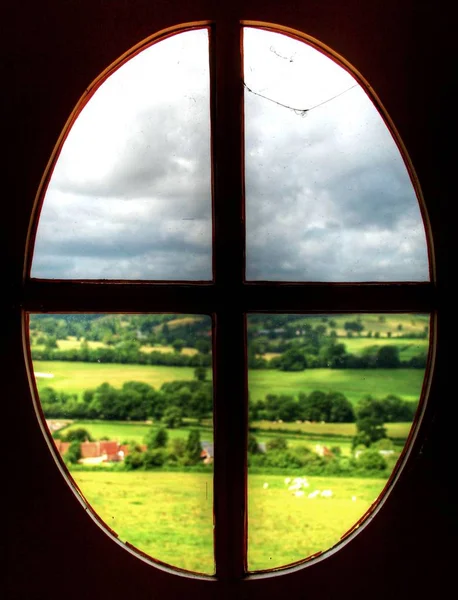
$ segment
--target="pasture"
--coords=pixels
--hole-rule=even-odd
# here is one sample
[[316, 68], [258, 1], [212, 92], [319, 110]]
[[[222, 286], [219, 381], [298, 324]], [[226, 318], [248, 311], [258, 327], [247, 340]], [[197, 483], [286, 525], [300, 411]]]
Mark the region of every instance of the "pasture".
[[362, 354], [366, 348], [375, 346], [377, 347], [390, 345], [398, 347], [400, 359], [404, 361], [410, 360], [412, 357], [427, 351], [429, 346], [429, 341], [426, 339], [411, 339], [389, 338], [384, 338], [381, 340], [376, 338], [358, 337], [351, 338], [339, 338], [337, 343], [344, 343], [348, 353], [358, 355]]
[[[72, 475], [91, 506], [118, 536], [121, 543], [126, 541], [158, 560], [186, 569], [210, 574], [214, 572], [213, 547], [213, 495], [211, 474], [201, 473], [75, 471]], [[367, 510], [383, 489], [385, 481], [381, 479], [355, 478], [309, 477], [304, 496], [295, 496], [285, 483], [286, 472], [283, 476], [271, 475], [248, 475], [248, 570], [259, 570], [277, 567], [299, 560], [335, 545]], [[317, 490], [332, 490], [332, 496], [309, 499], [307, 494]]]
[[297, 396], [301, 391], [307, 394], [315, 390], [320, 390], [326, 392], [336, 391], [341, 392], [354, 404], [363, 396], [367, 394], [382, 398], [390, 394], [395, 394], [409, 401], [419, 401], [424, 375], [423, 370], [419, 369], [310, 369], [298, 372], [286, 372], [275, 370], [266, 369], [264, 370], [250, 370], [248, 375], [250, 397], [252, 401], [263, 400], [267, 394], [281, 394]]
[[[357, 370], [329, 369], [310, 369], [299, 372], [284, 372], [276, 370], [249, 370], [249, 392], [252, 401], [263, 400], [267, 394], [283, 394], [297, 396], [299, 392], [309, 393], [315, 390], [343, 392], [352, 403], [356, 403], [361, 397], [367, 394], [382, 398], [390, 394], [396, 394], [409, 401], [419, 401], [424, 374], [422, 369], [361, 369]], [[108, 364], [56, 361], [34, 361], [33, 365], [36, 372], [52, 374], [52, 378], [37, 377], [38, 388], [49, 386], [62, 391], [79, 395], [86, 389], [94, 388], [106, 382], [118, 388], [126, 381], [141, 381], [149, 384], [158, 390], [164, 382], [179, 380], [193, 380], [195, 370], [191, 367], [177, 367], [121, 364]], [[208, 377], [212, 375], [208, 368]]]
[[164, 382], [179, 380], [192, 380], [194, 376], [194, 367], [178, 367], [125, 364], [108, 364], [62, 361], [33, 361], [34, 371], [53, 374], [53, 378], [37, 378], [38, 389], [48, 386], [69, 393], [80, 395], [84, 390], [94, 388], [106, 382], [115, 387], [120, 388], [126, 381], [139, 381], [147, 383], [158, 390]]
[[[384, 342], [388, 337], [388, 333], [395, 337], [401, 335], [418, 334], [423, 332], [425, 328], [429, 326], [429, 316], [425, 314], [383, 314], [361, 313], [359, 314], [325, 315], [327, 322], [323, 323], [330, 330], [329, 322], [334, 321], [336, 325], [335, 330], [339, 336], [346, 336], [346, 331], [344, 325], [346, 321], [355, 321], [359, 316], [364, 328], [363, 336], [370, 331], [374, 334], [378, 333]], [[298, 320], [297, 323], [310, 324], [314, 327], [322, 322], [322, 317], [318, 316], [304, 316], [303, 319]]]

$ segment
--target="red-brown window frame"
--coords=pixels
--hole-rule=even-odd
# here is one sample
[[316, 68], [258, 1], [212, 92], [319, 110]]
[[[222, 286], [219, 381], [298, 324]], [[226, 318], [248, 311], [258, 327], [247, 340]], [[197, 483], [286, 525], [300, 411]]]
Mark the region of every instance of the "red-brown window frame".
[[[225, 581], [237, 581], [247, 576], [246, 553], [247, 535], [246, 458], [247, 436], [247, 401], [246, 314], [252, 312], [314, 313], [379, 312], [420, 312], [434, 314], [437, 304], [430, 227], [414, 170], [393, 125], [372, 91], [371, 98], [387, 124], [404, 158], [419, 200], [427, 237], [431, 282], [345, 283], [321, 283], [247, 282], [244, 275], [245, 265], [243, 70], [242, 30], [244, 26], [255, 26], [290, 35], [316, 47], [349, 70], [370, 91], [369, 85], [344, 60], [315, 40], [286, 28], [233, 18], [222, 21], [186, 24], [159, 32], [127, 53], [96, 80], [70, 117], [51, 158], [37, 196], [29, 232], [21, 304], [24, 316], [29, 312], [85, 313], [90, 312], [131, 313], [173, 312], [211, 315], [213, 324], [214, 416], [215, 457], [214, 462], [214, 502], [216, 578]], [[193, 28], [207, 28], [210, 36], [210, 90], [213, 221], [213, 282], [47, 280], [30, 278], [34, 240], [42, 201], [58, 154], [74, 121], [95, 90], [114, 70], [155, 41]], [[422, 395], [424, 399], [431, 368], [431, 353]]]

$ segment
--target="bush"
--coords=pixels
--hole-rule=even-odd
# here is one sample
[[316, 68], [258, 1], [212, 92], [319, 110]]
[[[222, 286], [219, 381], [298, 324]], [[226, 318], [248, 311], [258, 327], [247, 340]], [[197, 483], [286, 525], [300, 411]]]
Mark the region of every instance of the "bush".
[[70, 445], [66, 453], [65, 454], [65, 459], [68, 463], [73, 464], [77, 463], [80, 459], [81, 457], [81, 453], [80, 442], [75, 440]]
[[182, 411], [177, 407], [171, 406], [166, 408], [163, 415], [162, 420], [165, 426], [170, 429], [179, 428], [183, 423], [183, 415]]
[[163, 466], [166, 460], [167, 456], [166, 452], [162, 447], [157, 449], [149, 450], [143, 453], [143, 467], [146, 469], [150, 469], [159, 467]]
[[248, 438], [248, 447], [247, 449], [248, 453], [253, 454], [258, 454], [260, 451], [258, 443], [254, 435], [249, 433]]
[[191, 429], [189, 434], [185, 449], [186, 463], [191, 466], [200, 462], [201, 458], [202, 449], [200, 439], [200, 432], [195, 429]]
[[276, 437], [278, 438], [273, 438], [267, 441], [266, 446], [267, 450], [270, 451], [282, 451], [287, 449], [287, 442], [285, 438], [281, 437]]
[[138, 451], [133, 451], [127, 455], [124, 461], [124, 466], [127, 471], [140, 469], [143, 465], [143, 453]]
[[61, 438], [63, 441], [72, 442], [76, 441], [80, 442], [89, 441], [94, 441], [87, 430], [83, 428], [76, 428], [70, 430], [64, 434], [63, 434]]
[[384, 471], [387, 467], [387, 463], [384, 458], [377, 450], [370, 449], [363, 452], [357, 461], [357, 466], [361, 469], [368, 471]]
[[152, 429], [150, 430], [145, 438], [145, 442], [149, 451], [150, 450], [166, 447], [168, 439], [168, 434], [165, 428], [160, 428], [156, 430]]

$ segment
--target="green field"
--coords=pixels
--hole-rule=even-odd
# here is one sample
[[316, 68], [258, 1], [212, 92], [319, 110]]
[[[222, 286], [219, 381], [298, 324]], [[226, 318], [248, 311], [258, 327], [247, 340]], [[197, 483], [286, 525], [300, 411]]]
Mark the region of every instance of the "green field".
[[[76, 472], [72, 475], [93, 508], [118, 536], [121, 541], [127, 541], [144, 552], [162, 561], [185, 569], [208, 573], [214, 572], [213, 551], [213, 519], [212, 478], [210, 474], [197, 473], [141, 472]], [[250, 475], [248, 483], [249, 521], [248, 532], [249, 543], [248, 550], [249, 570], [257, 570], [278, 567], [304, 558], [319, 551], [325, 550], [338, 542], [343, 534], [362, 516], [384, 487], [384, 480], [322, 477], [308, 477], [309, 486], [304, 496], [296, 497], [284, 482], [285, 476], [263, 475]], [[332, 497], [309, 499], [307, 494], [316, 490], [332, 490]]]
[[265, 369], [267, 370], [249, 370], [249, 385], [250, 397], [252, 401], [264, 399], [267, 394], [283, 394], [297, 396], [299, 392], [309, 393], [315, 390], [321, 390], [326, 392], [335, 391], [342, 392], [352, 403], [356, 403], [361, 397], [367, 394], [382, 398], [390, 394], [396, 394], [408, 401], [419, 401], [424, 375], [423, 370], [417, 369], [362, 369], [356, 370], [344, 369], [311, 369], [299, 372], [286, 372]]
[[399, 350], [399, 356], [402, 361], [406, 361], [417, 355], [427, 351], [429, 346], [429, 341], [425, 339], [409, 339], [383, 338], [383, 340], [363, 337], [355, 337], [351, 338], [339, 338], [337, 343], [344, 343], [348, 353], [357, 355], [362, 354], [366, 348], [375, 346], [379, 347], [388, 345], [393, 346], [397, 346]]
[[[396, 336], [422, 333], [425, 327], [429, 327], [429, 316], [424, 314], [371, 314], [359, 313], [361, 314], [327, 315], [327, 322], [323, 324], [330, 330], [329, 322], [332, 320], [337, 324], [335, 329], [339, 336], [346, 336], [346, 332], [344, 325], [346, 321], [354, 321], [359, 316], [364, 327], [363, 335], [366, 335], [368, 331], [372, 331], [374, 335], [377, 331], [384, 341], [390, 331], [392, 336]], [[298, 324], [302, 323], [304, 324], [308, 323], [315, 326], [323, 322], [321, 317], [304, 316], [303, 319], [297, 321]]]
[[[300, 372], [287, 372], [267, 370], [249, 370], [249, 388], [251, 400], [264, 399], [267, 394], [286, 394], [297, 396], [300, 391], [309, 393], [315, 390], [343, 392], [351, 402], [355, 403], [366, 394], [371, 394], [377, 397], [384, 397], [389, 394], [397, 394], [405, 400], [417, 401], [420, 396], [424, 373], [419, 369], [381, 369], [371, 370], [367, 369], [351, 370], [327, 369], [311, 369]], [[106, 381], [115, 387], [121, 387], [125, 381], [143, 381], [158, 389], [164, 382], [176, 380], [191, 380], [194, 376], [194, 369], [190, 367], [182, 367], [106, 364], [57, 361], [34, 361], [34, 370], [39, 373], [53, 374], [52, 378], [37, 377], [38, 388], [49, 386], [66, 392], [80, 394], [83, 390], [97, 387]]]
[[61, 390], [70, 393], [75, 393], [79, 395], [86, 389], [94, 388], [106, 382], [118, 388], [128, 381], [139, 381], [148, 383], [158, 390], [164, 382], [179, 380], [190, 380], [194, 378], [194, 367], [177, 367], [121, 364], [105, 364], [78, 362], [54, 361], [33, 361], [34, 372], [53, 374], [52, 378], [37, 377], [38, 388], [50, 386], [57, 390]]
[[137, 548], [161, 561], [186, 569], [210, 574], [214, 572], [213, 543], [213, 500], [212, 475], [203, 473], [137, 472], [76, 472], [72, 474], [76, 482], [92, 507], [112, 530], [117, 533], [121, 541], [127, 541]]

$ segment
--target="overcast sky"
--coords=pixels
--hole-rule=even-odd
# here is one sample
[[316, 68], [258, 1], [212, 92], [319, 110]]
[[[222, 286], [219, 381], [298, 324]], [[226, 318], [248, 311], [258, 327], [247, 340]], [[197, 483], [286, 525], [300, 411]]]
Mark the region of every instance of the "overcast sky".
[[[279, 34], [249, 29], [245, 31], [245, 83], [253, 92], [294, 108], [311, 108], [303, 115], [245, 90], [247, 258], [247, 278], [313, 281], [428, 280], [425, 234], [415, 194], [399, 152], [377, 111], [351, 76], [329, 59], [304, 44]], [[37, 233], [32, 276], [49, 278], [182, 279], [211, 279], [211, 213], [208, 40], [205, 29], [174, 36], [147, 49], [112, 75], [98, 90], [77, 119], [63, 147], [46, 194]]]

